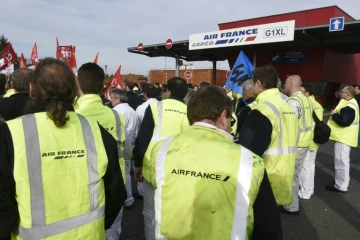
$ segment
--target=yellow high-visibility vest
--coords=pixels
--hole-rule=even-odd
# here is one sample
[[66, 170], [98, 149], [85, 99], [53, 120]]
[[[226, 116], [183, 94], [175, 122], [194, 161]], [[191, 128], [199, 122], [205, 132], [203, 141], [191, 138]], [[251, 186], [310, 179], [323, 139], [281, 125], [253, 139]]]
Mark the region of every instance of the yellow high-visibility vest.
[[263, 156], [270, 183], [276, 200], [279, 205], [290, 205], [292, 202], [292, 190], [297, 147], [296, 137], [298, 133], [298, 120], [292, 107], [283, 100], [278, 89], [276, 88], [266, 90], [257, 96], [256, 101], [257, 105], [256, 109], [269, 119], [272, 125], [271, 143]]
[[6, 93], [3, 97], [6, 98], [11, 96], [11, 95], [15, 94], [15, 90], [13, 89], [8, 89]]
[[355, 110], [355, 118], [353, 123], [348, 127], [343, 127], [338, 125], [330, 118], [328, 122], [329, 127], [331, 128], [331, 132], [330, 139], [347, 145], [353, 147], [357, 147], [358, 145], [359, 122], [359, 107], [356, 100], [353, 98], [349, 101], [343, 100], [339, 103], [335, 109], [336, 109], [338, 113], [340, 113], [342, 108], [349, 107]]
[[312, 138], [312, 132], [315, 126], [315, 123], [312, 117], [312, 112], [313, 112], [311, 104], [309, 100], [306, 96], [301, 93], [297, 94], [295, 94], [291, 96], [288, 100], [295, 100], [299, 102], [301, 104], [302, 108], [302, 116], [298, 119], [299, 123], [299, 134], [298, 147], [301, 148], [308, 148], [310, 144]]
[[124, 148], [125, 138], [125, 123], [124, 116], [118, 112], [109, 108], [109, 107], [103, 105], [102, 100], [99, 95], [93, 94], [87, 94], [80, 97], [76, 100], [74, 108], [76, 112], [82, 115], [91, 120], [96, 121], [104, 128], [113, 136], [117, 143], [119, 159], [119, 163], [124, 181], [125, 181], [125, 161], [122, 152]]
[[57, 128], [44, 112], [24, 116], [7, 122], [14, 143], [14, 177], [16, 184], [16, 198], [20, 218], [18, 232], [12, 235], [12, 239], [105, 239], [104, 221], [105, 195], [103, 176], [105, 175], [108, 163], [106, 152], [99, 127], [96, 122], [90, 121], [84, 117], [73, 112], [68, 112], [69, 119], [64, 127]]
[[[323, 111], [324, 111], [322, 106], [316, 101], [314, 96], [309, 96], [308, 98], [312, 104], [312, 106], [313, 110], [321, 122], [323, 119]], [[319, 144], [318, 144], [313, 141], [314, 135], [314, 128], [312, 131], [310, 143], [309, 148], [312, 151], [314, 151], [318, 149], [319, 148]]]
[[189, 127], [189, 122], [187, 116], [187, 105], [177, 100], [171, 99], [164, 100], [152, 103], [149, 105], [151, 109], [153, 118], [155, 125], [152, 138], [150, 142], [146, 152], [143, 160], [142, 173], [143, 177], [149, 182], [151, 181], [150, 167], [151, 165], [150, 160], [150, 156], [151, 150], [155, 143], [164, 139], [171, 136], [181, 133]]
[[[154, 197], [155, 209], [155, 229], [156, 239], [204, 239], [208, 240], [229, 239], [239, 239], [246, 240], [251, 239], [254, 221], [253, 208], [264, 174], [265, 167], [264, 160], [247, 149], [233, 143], [229, 136], [216, 129], [195, 125], [179, 135], [171, 137], [156, 144], [151, 152], [152, 172], [156, 172], [156, 176], [152, 178], [152, 185], [157, 186]], [[201, 150], [193, 147], [198, 145], [203, 146]]]

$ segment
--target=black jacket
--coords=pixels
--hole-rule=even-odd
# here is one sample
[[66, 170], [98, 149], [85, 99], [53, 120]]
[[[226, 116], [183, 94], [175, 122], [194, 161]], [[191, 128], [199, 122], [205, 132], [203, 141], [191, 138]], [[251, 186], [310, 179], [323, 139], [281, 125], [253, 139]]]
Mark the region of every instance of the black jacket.
[[132, 107], [135, 111], [136, 109], [136, 108], [144, 102], [145, 102], [143, 98], [143, 97], [140, 96], [135, 93], [136, 92], [131, 91], [127, 91], [126, 93], [128, 98], [127, 102], [131, 108]]
[[[10, 231], [18, 224], [19, 216], [16, 199], [15, 200], [16, 188], [15, 190], [16, 184], [14, 180], [13, 170], [14, 162], [14, 152], [13, 143], [10, 131], [6, 123], [0, 124], [0, 239], [10, 239]], [[116, 140], [103, 128], [99, 125], [102, 138], [108, 159], [108, 164], [106, 172], [103, 178], [105, 190], [105, 229], [110, 228], [117, 216], [121, 208], [122, 204], [126, 199], [126, 190], [119, 165]], [[39, 110], [34, 112], [40, 112]]]
[[332, 118], [334, 122], [340, 126], [344, 127], [348, 127], [354, 122], [355, 118], [355, 111], [353, 108], [349, 107], [345, 107], [341, 109], [339, 113], [336, 113], [332, 115]]
[[1, 98], [0, 101], [0, 116], [6, 121], [14, 119], [23, 115], [24, 110], [30, 98], [28, 93], [16, 93], [7, 98]]

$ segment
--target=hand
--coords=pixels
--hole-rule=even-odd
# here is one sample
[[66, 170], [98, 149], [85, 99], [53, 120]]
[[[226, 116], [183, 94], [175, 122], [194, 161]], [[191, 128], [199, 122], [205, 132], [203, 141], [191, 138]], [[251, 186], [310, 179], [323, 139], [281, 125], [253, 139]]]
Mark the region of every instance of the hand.
[[335, 109], [331, 111], [331, 115], [332, 115], [337, 113], [337, 109], [336, 111]]
[[143, 182], [142, 169], [142, 167], [137, 167], [136, 169], [135, 167], [134, 176], [135, 180], [139, 182]]

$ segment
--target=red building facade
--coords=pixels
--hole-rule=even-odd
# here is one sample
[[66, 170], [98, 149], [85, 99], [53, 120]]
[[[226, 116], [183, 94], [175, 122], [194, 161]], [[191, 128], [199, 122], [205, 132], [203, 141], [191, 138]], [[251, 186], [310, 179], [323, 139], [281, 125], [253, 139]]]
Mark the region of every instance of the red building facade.
[[[335, 97], [335, 92], [340, 88], [341, 84], [355, 84], [360, 85], [360, 54], [338, 54], [335, 50], [328, 47], [316, 46], [318, 47], [308, 47], [273, 49], [268, 49], [256, 52], [256, 66], [270, 64], [272, 56], [277, 52], [298, 51], [306, 54], [306, 62], [299, 64], [273, 64], [277, 71], [281, 80], [285, 80], [287, 75], [296, 74], [300, 75], [304, 81], [312, 84], [315, 88], [315, 95], [321, 103], [332, 105]], [[226, 23], [219, 24], [219, 29], [224, 30], [264, 24], [291, 20], [295, 20], [295, 28], [316, 26], [329, 24], [330, 18], [337, 17], [344, 17], [346, 21], [355, 21], [355, 19], [336, 6], [289, 13], [265, 17]], [[228, 56], [230, 67], [231, 69], [239, 53], [235, 52]], [[254, 52], [250, 51], [244, 51], [251, 60]]]

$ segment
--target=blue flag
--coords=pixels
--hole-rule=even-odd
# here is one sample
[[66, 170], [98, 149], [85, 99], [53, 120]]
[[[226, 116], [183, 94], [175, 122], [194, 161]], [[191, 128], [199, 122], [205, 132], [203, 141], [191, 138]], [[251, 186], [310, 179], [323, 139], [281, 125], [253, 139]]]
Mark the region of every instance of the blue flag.
[[254, 69], [253, 65], [243, 51], [241, 51], [233, 67], [233, 68], [229, 74], [225, 84], [225, 86], [231, 89], [235, 92], [239, 94], [242, 94], [243, 90], [242, 88], [242, 84], [247, 80], [252, 78], [252, 72]]

